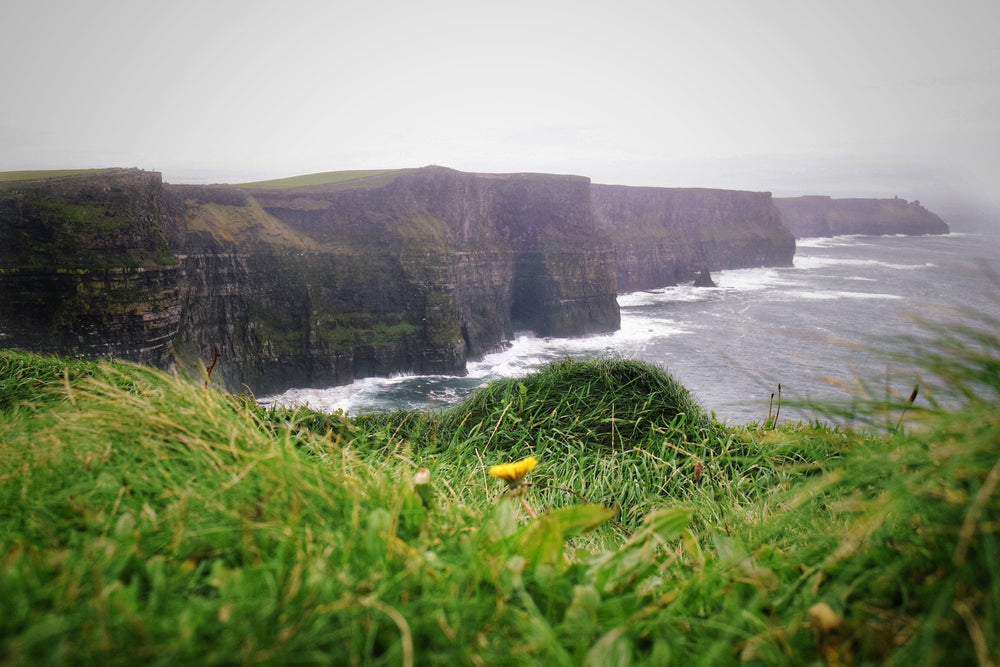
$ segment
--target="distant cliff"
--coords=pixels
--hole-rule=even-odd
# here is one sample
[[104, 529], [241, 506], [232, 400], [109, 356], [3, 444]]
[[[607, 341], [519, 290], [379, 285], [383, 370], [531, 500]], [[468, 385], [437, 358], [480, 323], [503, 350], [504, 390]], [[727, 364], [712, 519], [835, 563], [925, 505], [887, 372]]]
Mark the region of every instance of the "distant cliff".
[[702, 269], [716, 270], [762, 266], [791, 266], [795, 249], [794, 237], [783, 225], [770, 193], [694, 188], [666, 188], [595, 185], [590, 189], [597, 223], [611, 237], [615, 252], [619, 292], [656, 288], [693, 280]]
[[919, 201], [909, 202], [903, 199], [872, 199], [856, 198], [836, 199], [826, 196], [805, 196], [792, 198], [775, 198], [775, 203], [780, 211], [783, 222], [798, 238], [861, 234], [866, 235], [898, 235], [949, 234], [949, 227], [941, 218], [920, 205]]

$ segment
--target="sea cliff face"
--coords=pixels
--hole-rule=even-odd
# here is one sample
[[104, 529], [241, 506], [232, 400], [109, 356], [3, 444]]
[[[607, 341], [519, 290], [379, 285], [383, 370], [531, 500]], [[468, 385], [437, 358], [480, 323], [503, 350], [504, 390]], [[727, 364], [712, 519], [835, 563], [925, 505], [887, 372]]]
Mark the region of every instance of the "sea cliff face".
[[607, 237], [598, 230], [590, 207], [588, 178], [542, 174], [470, 174], [437, 167], [391, 173], [354, 183], [281, 191], [251, 188], [250, 193], [271, 216], [322, 246], [336, 249], [347, 264], [352, 256], [357, 264], [351, 273], [362, 275], [350, 291], [358, 292], [390, 275], [413, 284], [432, 289], [412, 321], [437, 321], [437, 338], [426, 342], [464, 346], [467, 355], [477, 357], [493, 350], [517, 329], [528, 329], [541, 336], [579, 335], [615, 330], [619, 324], [614, 267]]
[[919, 201], [911, 202], [901, 199], [872, 199], [858, 198], [836, 199], [826, 196], [805, 196], [792, 198], [778, 198], [774, 200], [781, 214], [783, 222], [798, 238], [861, 234], [866, 235], [885, 235], [900, 234], [913, 235], [950, 233], [949, 227], [941, 218], [920, 205]]
[[89, 175], [48, 180], [0, 183], [0, 346], [82, 357], [115, 356], [161, 367], [169, 364], [180, 320], [182, 270], [168, 243], [179, 233], [165, 214], [166, 200], [160, 174], [149, 172], [110, 170]]
[[[410, 234], [430, 249], [438, 240], [434, 224], [408, 218], [389, 225], [385, 220], [358, 220], [349, 215], [345, 226], [301, 215], [290, 225], [272, 215], [247, 190], [226, 186], [170, 186], [175, 207], [189, 230], [180, 252], [186, 275], [181, 324], [176, 349], [181, 358], [209, 358], [217, 345], [222, 355], [219, 369], [228, 386], [246, 385], [259, 394], [294, 386], [312, 386], [345, 383], [357, 377], [405, 372], [426, 373], [464, 373], [466, 356], [456, 317], [450, 265], [446, 256], [428, 254], [415, 262], [403, 238]], [[317, 211], [322, 198], [298, 194], [306, 213]]]
[[591, 190], [595, 215], [599, 225], [611, 238], [615, 253], [619, 292], [649, 289], [691, 281], [703, 269], [715, 270], [767, 266], [791, 266], [795, 249], [794, 237], [782, 223], [780, 215], [769, 193], [695, 188], [663, 188], [596, 185]]
[[215, 371], [229, 389], [269, 392], [289, 387], [345, 383], [357, 377], [403, 372], [463, 374], [467, 358], [494, 350], [521, 327], [542, 335], [577, 335], [615, 330], [619, 324], [613, 257], [607, 237], [598, 230], [590, 207], [588, 178], [536, 174], [476, 175], [435, 168], [394, 172], [353, 182], [298, 188], [166, 185], [154, 171], [114, 170], [64, 178], [0, 183], [0, 345], [72, 356], [113, 356], [168, 368], [178, 358], [193, 366], [211, 360], [216, 347], [222, 355]]

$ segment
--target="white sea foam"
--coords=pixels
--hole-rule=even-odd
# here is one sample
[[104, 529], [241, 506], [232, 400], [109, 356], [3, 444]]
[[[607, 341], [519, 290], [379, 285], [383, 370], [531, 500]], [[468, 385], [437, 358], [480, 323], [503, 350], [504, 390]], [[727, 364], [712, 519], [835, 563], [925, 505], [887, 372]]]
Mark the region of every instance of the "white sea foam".
[[747, 269], [732, 269], [720, 271], [713, 277], [716, 287], [695, 287], [691, 285], [679, 285], [618, 295], [618, 302], [621, 308], [633, 308], [645, 306], [661, 306], [672, 302], [691, 303], [706, 301], [722, 297], [725, 291], [733, 290], [748, 291], [761, 290], [785, 284], [786, 280], [782, 275], [782, 269], [766, 268], [749, 268]]
[[817, 291], [796, 290], [792, 291], [783, 291], [780, 293], [797, 299], [816, 300], [861, 299], [876, 299], [893, 300], [906, 298], [898, 295], [878, 293], [873, 293], [846, 291]]
[[815, 237], [796, 239], [796, 249], [807, 248], [827, 248], [849, 246], [859, 246], [872, 245], [862, 239], [870, 238], [864, 235], [843, 235], [845, 236], [825, 237]]
[[486, 378], [490, 376], [509, 377], [515, 377], [523, 375], [531, 368], [541, 365], [545, 360], [545, 339], [540, 339], [530, 335], [523, 334], [518, 336], [504, 349], [495, 353], [485, 355], [481, 360], [468, 362], [467, 369], [469, 376], [475, 378]]
[[668, 296], [668, 288], [663, 288], [658, 290], [654, 290], [634, 292], [617, 295], [617, 301], [621, 308], [657, 305], [662, 303]]
[[711, 298], [718, 293], [718, 288], [706, 288], [689, 285], [676, 285], [653, 290], [635, 292], [618, 295], [617, 299], [621, 308], [630, 308], [646, 306], [660, 306], [674, 302], [681, 302], [686, 303], [704, 301]]
[[797, 255], [793, 261], [795, 269], [811, 270], [836, 266], [875, 267], [903, 270], [924, 269], [934, 267], [933, 263], [904, 264], [887, 262], [879, 260], [867, 259], [826, 257], [803, 255]]
[[782, 270], [771, 268], [752, 268], [748, 269], [727, 270], [719, 272], [715, 279], [719, 289], [728, 290], [751, 291], [758, 291], [786, 284], [787, 280], [783, 276]]
[[306, 407], [323, 412], [331, 413], [340, 410], [349, 411], [362, 395], [383, 385], [387, 378], [364, 378], [347, 385], [337, 386], [326, 388], [294, 388], [277, 395], [267, 397], [260, 399], [261, 403], [268, 406], [275, 404], [290, 407]]

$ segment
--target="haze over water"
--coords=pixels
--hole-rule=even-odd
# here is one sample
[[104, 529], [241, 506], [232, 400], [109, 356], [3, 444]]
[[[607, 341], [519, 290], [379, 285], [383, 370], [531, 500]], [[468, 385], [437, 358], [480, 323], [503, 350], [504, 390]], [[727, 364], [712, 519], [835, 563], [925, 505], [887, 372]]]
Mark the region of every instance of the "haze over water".
[[[490, 380], [527, 374], [544, 363], [565, 358], [584, 359], [607, 356], [644, 360], [666, 369], [685, 385], [703, 407], [732, 424], [766, 420], [770, 398], [780, 382], [785, 402], [805, 399], [846, 400], [851, 396], [843, 389], [859, 378], [907, 395], [918, 378], [912, 370], [892, 367], [874, 348], [895, 336], [919, 331], [909, 315], [947, 319], [947, 309], [965, 305], [988, 313], [999, 305], [983, 297], [1000, 289], [989, 277], [988, 269], [1000, 274], [1000, 240], [974, 233], [942, 236], [840, 237], [829, 239], [799, 239], [793, 267], [747, 269], [716, 272], [717, 288], [672, 287], [620, 295], [622, 329], [611, 334], [577, 339], [541, 339], [519, 333], [506, 350], [468, 364], [468, 377], [408, 376], [363, 379], [345, 387], [293, 389], [263, 401], [306, 405], [322, 411], [344, 410], [353, 415], [400, 409], [441, 409], [457, 403]], [[782, 408], [782, 418], [797, 420], [816, 416], [787, 406]]]

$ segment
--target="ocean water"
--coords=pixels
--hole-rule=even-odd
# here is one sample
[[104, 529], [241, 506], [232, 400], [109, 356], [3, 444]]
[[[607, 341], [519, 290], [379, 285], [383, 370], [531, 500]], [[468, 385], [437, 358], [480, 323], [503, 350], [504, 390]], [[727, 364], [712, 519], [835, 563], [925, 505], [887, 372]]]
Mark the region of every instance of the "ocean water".
[[[793, 267], [720, 271], [713, 275], [717, 288], [672, 287], [620, 295], [622, 329], [611, 334], [573, 339], [543, 339], [521, 333], [502, 351], [468, 364], [468, 377], [407, 375], [359, 380], [350, 385], [325, 388], [295, 388], [261, 401], [309, 407], [324, 411], [342, 410], [352, 415], [400, 409], [441, 409], [455, 404], [494, 379], [525, 375], [547, 362], [566, 358], [585, 359], [608, 356], [646, 361], [666, 369], [690, 391], [698, 403], [732, 425], [767, 419], [772, 396], [780, 383], [785, 404], [799, 400], [848, 400], [858, 380], [889, 386], [906, 397], [918, 378], [912, 369], [893, 367], [872, 345], [891, 346], [891, 337], [918, 331], [911, 315], [945, 320], [954, 306], [966, 306], [999, 315], [997, 302], [983, 297], [999, 292], [1000, 286], [989, 274], [1000, 274], [1000, 243], [995, 237], [955, 233], [941, 236], [854, 236], [799, 240]], [[809, 419], [815, 416], [804, 409], [782, 406], [781, 419]]]

